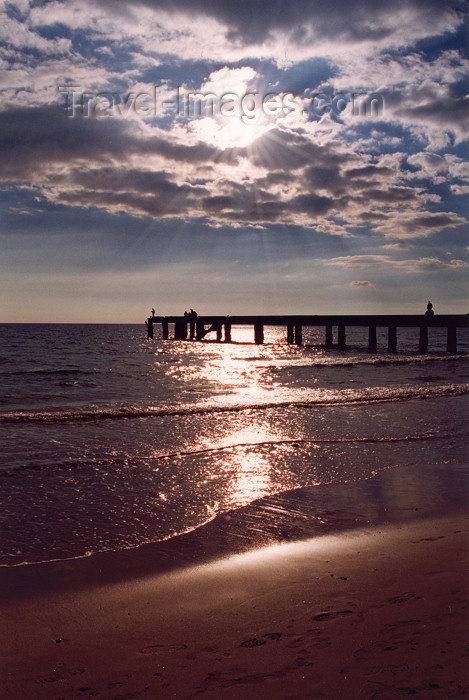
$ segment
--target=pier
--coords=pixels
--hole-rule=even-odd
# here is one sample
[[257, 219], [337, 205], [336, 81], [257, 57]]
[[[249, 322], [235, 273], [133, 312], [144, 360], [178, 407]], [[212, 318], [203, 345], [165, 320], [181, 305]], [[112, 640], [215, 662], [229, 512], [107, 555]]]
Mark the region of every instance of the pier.
[[[238, 316], [201, 316], [190, 314], [184, 316], [150, 316], [146, 322], [148, 338], [154, 338], [154, 324], [161, 324], [163, 339], [169, 339], [169, 324], [174, 324], [174, 339], [183, 340], [202, 341], [209, 332], [215, 332], [217, 342], [231, 342], [231, 326], [253, 326], [253, 342], [261, 345], [264, 341], [264, 327], [269, 326], [285, 326], [285, 341], [290, 344], [303, 345], [303, 327], [324, 327], [324, 347], [347, 350], [346, 327], [368, 327], [368, 350], [375, 353], [377, 349], [377, 327], [387, 327], [387, 350], [392, 353], [398, 352], [398, 328], [419, 328], [418, 348], [420, 353], [426, 353], [428, 349], [428, 328], [447, 328], [446, 352], [457, 353], [457, 329], [469, 328], [469, 314], [413, 315], [312, 315]], [[338, 339], [334, 343], [334, 334]]]

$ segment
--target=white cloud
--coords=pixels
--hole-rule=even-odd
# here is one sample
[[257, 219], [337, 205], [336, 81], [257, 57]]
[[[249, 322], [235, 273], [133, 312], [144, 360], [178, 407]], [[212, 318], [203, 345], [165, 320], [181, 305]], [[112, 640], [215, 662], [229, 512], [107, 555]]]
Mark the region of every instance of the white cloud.
[[337, 257], [330, 259], [326, 264], [346, 269], [363, 268], [385, 268], [394, 269], [399, 268], [411, 272], [427, 273], [454, 270], [469, 267], [469, 264], [459, 259], [453, 259], [449, 261], [444, 261], [436, 257], [423, 257], [412, 260], [397, 260], [383, 254], [376, 255], [356, 255]]

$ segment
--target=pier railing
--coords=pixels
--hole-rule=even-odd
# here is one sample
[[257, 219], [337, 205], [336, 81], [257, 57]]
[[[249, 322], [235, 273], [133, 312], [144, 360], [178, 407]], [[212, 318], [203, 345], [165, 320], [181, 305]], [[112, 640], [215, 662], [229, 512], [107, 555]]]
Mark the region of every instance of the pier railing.
[[[174, 324], [174, 339], [202, 341], [209, 332], [215, 332], [217, 341], [222, 342], [231, 342], [231, 326], [248, 325], [253, 327], [254, 342], [259, 345], [264, 342], [264, 326], [284, 326], [286, 330], [286, 343], [303, 345], [302, 327], [323, 327], [325, 332], [324, 343], [326, 348], [336, 347], [340, 350], [347, 349], [346, 334], [346, 327], [368, 327], [368, 348], [371, 353], [377, 350], [377, 327], [384, 327], [388, 329], [387, 351], [397, 352], [398, 328], [419, 328], [419, 351], [425, 354], [428, 350], [428, 328], [447, 328], [446, 350], [450, 353], [457, 353], [457, 329], [469, 328], [469, 314], [415, 315], [281, 315], [259, 316], [244, 315], [234, 316], [200, 316], [193, 314], [182, 316], [150, 316], [146, 322], [148, 338], [154, 338], [154, 324], [161, 324], [163, 339], [169, 339], [169, 324]], [[334, 343], [334, 328], [337, 328], [337, 343]]]

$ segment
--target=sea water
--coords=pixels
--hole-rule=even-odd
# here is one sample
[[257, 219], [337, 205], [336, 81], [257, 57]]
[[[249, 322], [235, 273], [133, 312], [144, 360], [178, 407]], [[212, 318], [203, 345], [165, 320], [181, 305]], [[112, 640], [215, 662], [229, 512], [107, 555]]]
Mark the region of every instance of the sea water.
[[266, 496], [335, 483], [343, 485], [364, 481], [381, 471], [407, 466], [463, 464], [467, 458], [467, 405], [469, 366], [469, 333], [458, 330], [458, 355], [446, 354], [446, 329], [429, 329], [429, 354], [418, 354], [418, 329], [398, 329], [398, 354], [386, 352], [386, 329], [378, 329], [378, 352], [367, 352], [367, 329], [347, 329], [348, 350], [324, 349], [323, 329], [304, 329], [303, 347], [287, 345], [285, 328], [266, 328], [264, 345], [253, 344], [253, 327], [232, 327], [232, 344], [216, 343], [211, 333], [204, 342], [162, 340], [156, 328], [155, 340], [147, 340], [144, 325], [4, 324], [0, 326], [0, 473], [1, 513], [0, 564], [5, 566], [84, 556], [103, 551], [133, 548], [147, 542], [165, 541]]

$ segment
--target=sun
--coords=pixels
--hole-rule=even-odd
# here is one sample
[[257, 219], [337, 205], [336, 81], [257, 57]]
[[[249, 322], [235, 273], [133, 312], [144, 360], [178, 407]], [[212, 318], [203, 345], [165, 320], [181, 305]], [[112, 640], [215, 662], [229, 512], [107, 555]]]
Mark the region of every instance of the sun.
[[222, 117], [217, 116], [200, 119], [193, 123], [191, 128], [201, 140], [216, 146], [221, 149], [239, 147], [247, 147], [256, 139], [271, 128], [272, 124], [265, 121], [252, 122], [245, 120], [244, 122], [240, 116]]
[[218, 142], [221, 147], [232, 147], [237, 146], [244, 147], [248, 146], [257, 138], [262, 134], [271, 128], [271, 125], [259, 123], [244, 122], [239, 118], [234, 117], [221, 126], [218, 133]]

